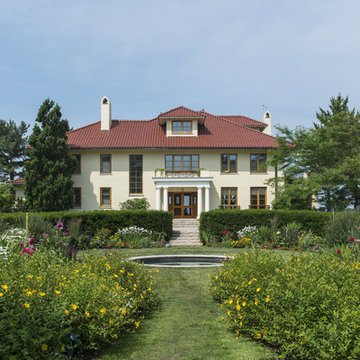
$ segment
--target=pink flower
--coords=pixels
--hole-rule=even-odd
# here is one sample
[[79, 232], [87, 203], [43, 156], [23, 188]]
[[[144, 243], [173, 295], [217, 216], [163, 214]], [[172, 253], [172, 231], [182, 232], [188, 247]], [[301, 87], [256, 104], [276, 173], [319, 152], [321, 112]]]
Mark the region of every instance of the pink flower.
[[20, 246], [22, 249], [24, 245], [24, 243], [21, 243]]
[[29, 242], [28, 242], [31, 246], [35, 241], [36, 243], [36, 239], [34, 238], [30, 238]]
[[350, 242], [354, 242], [355, 240], [355, 238], [353, 236], [351, 239], [350, 237]]
[[58, 229], [62, 229], [63, 227], [63, 223], [59, 222], [58, 221], [57, 225], [56, 225]]
[[341, 254], [341, 250], [339, 248], [337, 251], [337, 254]]
[[24, 250], [23, 248], [22, 253], [26, 253], [27, 252], [25, 248]]
[[360, 230], [360, 226], [359, 225], [358, 230]]
[[47, 238], [49, 237], [49, 234], [45, 233], [47, 234], [44, 234], [44, 237]]

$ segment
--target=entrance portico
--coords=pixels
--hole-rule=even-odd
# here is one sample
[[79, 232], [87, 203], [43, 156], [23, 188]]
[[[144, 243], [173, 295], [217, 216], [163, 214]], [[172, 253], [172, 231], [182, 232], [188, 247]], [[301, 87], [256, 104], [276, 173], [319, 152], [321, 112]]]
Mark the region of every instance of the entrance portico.
[[[156, 209], [159, 210], [169, 211], [170, 210], [174, 213], [174, 217], [195, 217], [194, 215], [195, 211], [194, 206], [196, 206], [196, 217], [199, 218], [202, 211], [208, 211], [210, 210], [210, 185], [213, 177], [201, 177], [197, 178], [193, 177], [189, 178], [173, 178], [155, 177], [153, 178], [156, 188]], [[204, 200], [204, 210], [203, 209], [203, 198]]]

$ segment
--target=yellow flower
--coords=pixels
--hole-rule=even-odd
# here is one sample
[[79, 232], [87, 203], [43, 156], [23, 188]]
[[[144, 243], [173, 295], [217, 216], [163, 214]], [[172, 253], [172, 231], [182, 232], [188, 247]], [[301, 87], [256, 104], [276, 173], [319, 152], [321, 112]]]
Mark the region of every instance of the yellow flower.
[[251, 285], [252, 283], [252, 281], [249, 281], [248, 284]]
[[26, 294], [29, 298], [32, 294], [32, 292], [31, 291], [27, 291]]
[[243, 325], [242, 321], [241, 320], [239, 324], [241, 328]]
[[90, 313], [87, 311], [85, 311], [85, 315], [88, 317], [90, 317]]
[[9, 286], [5, 285], [0, 286], [5, 290], [9, 289], [8, 288], [8, 287]]
[[270, 300], [269, 296], [267, 296], [266, 301], [267, 302], [271, 301]]
[[244, 308], [246, 306], [246, 302], [243, 302], [242, 305]]
[[67, 310], [66, 310], [63, 312], [67, 315], [69, 315], [69, 311]]
[[40, 296], [44, 297], [42, 296], [45, 296], [45, 293], [43, 292], [41, 292], [40, 295]]
[[119, 276], [116, 274], [114, 274], [114, 277], [117, 278]]
[[123, 308], [122, 310], [122, 314], [125, 315], [126, 313], [126, 308]]
[[0, 292], [0, 296], [1, 298], [4, 294]]
[[238, 310], [238, 312], [241, 308], [239, 304], [236, 305], [236, 310]]
[[64, 352], [65, 350], [65, 346], [63, 344], [61, 347], [61, 351]]
[[230, 299], [229, 302], [230, 306], [233, 302], [233, 299]]
[[113, 323], [113, 320], [110, 319], [109, 322], [110, 325], [113, 325], [114, 321]]
[[41, 351], [46, 351], [48, 349], [48, 345], [46, 344], [42, 344], [41, 349], [43, 350]]
[[30, 306], [30, 304], [28, 303], [24, 303], [24, 306], [27, 308], [31, 307]]
[[72, 304], [72, 306], [73, 310], [77, 310], [78, 306], [74, 304]]
[[262, 289], [258, 288], [257, 287], [256, 292], [260, 292], [260, 290]]
[[60, 294], [60, 291], [55, 290], [55, 292], [57, 295]]
[[257, 306], [258, 306], [258, 302], [259, 301], [255, 300], [254, 305]]
[[260, 339], [261, 337], [261, 333], [257, 333], [255, 337], [255, 339]]
[[30, 279], [32, 279], [34, 277], [31, 275], [26, 276]]
[[106, 308], [102, 308], [100, 311], [100, 312], [102, 315], [106, 314]]
[[136, 321], [138, 322], [135, 322], [136, 328], [138, 328], [140, 324], [140, 321]]

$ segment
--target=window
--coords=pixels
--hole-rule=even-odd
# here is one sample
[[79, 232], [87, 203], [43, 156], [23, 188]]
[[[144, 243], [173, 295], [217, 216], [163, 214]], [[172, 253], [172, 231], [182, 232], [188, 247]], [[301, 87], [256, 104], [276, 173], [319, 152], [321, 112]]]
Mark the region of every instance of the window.
[[81, 172], [81, 155], [79, 154], [74, 154], [74, 156], [76, 159], [76, 163], [75, 167], [73, 171], [73, 174], [80, 174]]
[[199, 155], [165, 155], [165, 167], [167, 171], [176, 172], [195, 172], [199, 167]]
[[142, 194], [143, 192], [143, 156], [141, 155], [130, 155], [129, 159], [129, 163], [130, 171], [129, 170], [130, 178], [130, 182], [129, 186], [130, 194]]
[[192, 132], [192, 121], [173, 121], [172, 124], [172, 132], [175, 133], [180, 133], [187, 134]]
[[250, 157], [250, 171], [253, 172], [266, 172], [266, 154], [251, 154]]
[[236, 172], [237, 172], [237, 155], [235, 154], [222, 154], [221, 157], [221, 172], [225, 173]]
[[252, 187], [250, 191], [251, 191], [250, 200], [250, 208], [255, 209], [265, 209], [267, 208], [266, 201], [267, 201], [266, 196], [266, 188], [264, 187], [260, 187], [258, 188]]
[[103, 207], [111, 207], [111, 188], [100, 188], [100, 206]]
[[111, 155], [107, 154], [101, 154], [100, 157], [100, 173], [111, 173], [112, 168], [111, 167]]
[[81, 188], [73, 188], [74, 195], [73, 200], [73, 208], [81, 208]]
[[237, 207], [237, 188], [221, 188], [221, 207], [224, 209], [236, 209]]

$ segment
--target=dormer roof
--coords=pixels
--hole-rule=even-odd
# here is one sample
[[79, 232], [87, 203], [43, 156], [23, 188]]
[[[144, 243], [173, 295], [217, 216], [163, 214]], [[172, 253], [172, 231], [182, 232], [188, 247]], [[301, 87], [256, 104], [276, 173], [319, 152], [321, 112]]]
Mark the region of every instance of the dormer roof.
[[160, 125], [166, 124], [165, 123], [167, 119], [170, 119], [174, 120], [177, 119], [197, 119], [199, 120], [199, 124], [203, 125], [204, 123], [205, 118], [204, 114], [200, 111], [195, 111], [182, 106], [175, 108], [159, 115], [158, 118]]

